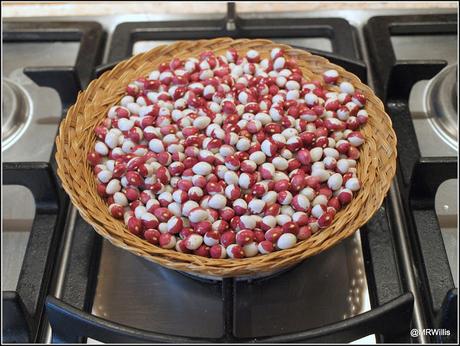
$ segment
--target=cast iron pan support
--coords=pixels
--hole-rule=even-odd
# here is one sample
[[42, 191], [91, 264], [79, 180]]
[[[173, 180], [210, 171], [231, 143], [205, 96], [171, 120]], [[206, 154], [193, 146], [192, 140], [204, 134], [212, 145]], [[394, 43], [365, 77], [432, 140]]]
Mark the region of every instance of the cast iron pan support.
[[[228, 342], [243, 341], [251, 342], [310, 341], [349, 341], [374, 333], [385, 336], [385, 340], [399, 340], [407, 338], [412, 314], [413, 298], [410, 293], [402, 293], [393, 260], [388, 265], [388, 256], [395, 256], [392, 252], [381, 252], [383, 248], [391, 247], [391, 241], [385, 238], [385, 243], [372, 241], [362, 247], [372, 248], [372, 263], [368, 264], [369, 268], [379, 274], [377, 279], [379, 288], [382, 280], [388, 282], [389, 272], [397, 276], [378, 294], [375, 307], [370, 311], [350, 319], [327, 326], [304, 332], [254, 339], [235, 338], [233, 307], [235, 289], [233, 279], [225, 279], [222, 284], [222, 292], [224, 308], [224, 335], [219, 339], [196, 339], [179, 336], [161, 334], [143, 331], [102, 319], [76, 308], [74, 303], [69, 304], [67, 300], [47, 297], [47, 312], [55, 334], [54, 341], [78, 340], [87, 337], [106, 342], [115, 341], [183, 342], [222, 341]], [[201, 28], [207, 25], [206, 31], [194, 30], [187, 32], [186, 28], [193, 28], [195, 24], [187, 22], [169, 22], [161, 23], [161, 30], [157, 27], [159, 23], [125, 23], [118, 26], [114, 35], [115, 42], [109, 55], [109, 63], [96, 69], [97, 77], [123, 59], [130, 56], [134, 42], [138, 40], [173, 40], [179, 38], [195, 39], [222, 36], [223, 32], [232, 37], [264, 37], [263, 32], [267, 35], [267, 24], [271, 27], [270, 34], [276, 31], [278, 37], [289, 36], [293, 34], [283, 22], [248, 21], [235, 15], [233, 4], [229, 4], [229, 10], [224, 25], [219, 21], [210, 20], [199, 24]], [[333, 41], [333, 47], [336, 54], [311, 50], [312, 53], [321, 55], [355, 73], [364, 81], [366, 80], [366, 66], [358, 60], [360, 56], [353, 45], [342, 46], [335, 41], [350, 42], [341, 38], [349, 34], [350, 26], [345, 21], [333, 18], [322, 21], [304, 19], [296, 21], [296, 25], [301, 26], [306, 29], [297, 29], [295, 36], [328, 37]], [[384, 207], [376, 217], [375, 230], [380, 230], [383, 223], [387, 223]], [[373, 238], [381, 238], [382, 233], [387, 236], [391, 233], [387, 227]], [[173, 29], [178, 27], [182, 27], [180, 35]], [[387, 260], [382, 268], [382, 258]], [[277, 25], [281, 27], [278, 33]]]
[[[344, 338], [348, 340], [356, 339], [356, 332], [354, 328], [361, 329], [362, 325], [360, 321], [365, 320], [364, 325], [376, 323], [381, 316], [385, 316], [393, 308], [397, 311], [408, 311], [412, 309], [412, 296], [402, 291], [397, 265], [395, 261], [394, 246], [391, 239], [391, 232], [384, 205], [368, 225], [369, 229], [363, 233], [363, 251], [371, 253], [372, 260], [366, 263], [367, 268], [372, 274], [369, 284], [376, 293], [373, 302], [373, 308], [379, 308], [376, 313], [370, 312], [372, 322], [368, 322], [367, 317], [359, 316], [351, 321], [344, 321], [334, 326], [336, 340]], [[58, 300], [53, 297], [49, 297], [47, 305], [48, 310], [55, 335], [55, 341], [64, 340], [79, 340], [84, 334], [99, 340], [107, 340], [108, 331], [99, 330], [114, 327], [119, 335], [115, 336], [131, 341], [144, 332], [134, 331], [130, 327], [114, 325], [111, 321], [106, 323], [97, 317], [87, 314], [78, 318], [79, 321], [84, 321], [81, 326], [83, 330], [78, 332], [68, 330], [65, 326], [70, 322], [66, 320], [75, 318], [74, 314], [82, 314], [81, 309], [72, 309], [76, 304], [68, 304], [66, 299]], [[225, 279], [222, 284], [222, 289], [224, 309], [224, 335], [222, 340], [229, 342], [240, 340], [234, 336], [233, 315], [234, 284], [232, 279]], [[402, 320], [390, 318], [388, 323], [382, 324], [388, 326], [385, 330], [377, 328], [368, 328], [370, 334], [375, 331], [384, 337], [384, 341], [397, 340], [406, 340], [408, 334], [411, 312], [401, 314], [394, 312], [398, 316], [404, 316]], [[334, 54], [311, 50], [315, 54], [323, 55], [331, 61], [342, 66], [358, 75], [362, 80], [366, 81], [366, 67], [362, 62]], [[276, 336], [273, 340], [280, 340], [308, 339], [310, 335], [320, 336], [321, 328], [312, 333], [298, 333], [285, 336]], [[117, 62], [113, 62], [97, 67], [95, 75], [96, 77], [113, 68]], [[165, 336], [154, 333], [154, 340], [183, 341], [175, 336]], [[128, 35], [127, 22], [120, 30], [123, 34]], [[404, 308], [394, 302], [402, 302], [409, 304]], [[267, 338], [248, 340], [264, 342]], [[125, 52], [126, 56], [131, 55], [129, 46]], [[136, 38], [142, 31], [136, 30]], [[142, 37], [142, 39], [151, 39], [152, 32], [149, 37]], [[188, 341], [202, 341], [187, 338]], [[235, 17], [230, 15], [228, 21]], [[323, 340], [321, 335], [317, 340]], [[383, 315], [382, 311], [386, 311]]]
[[[35, 202], [36, 212], [16, 289], [12, 292], [3, 292], [3, 342], [18, 342], [22, 343], [38, 341], [45, 296], [48, 291], [56, 254], [67, 209], [68, 199], [59, 187], [55, 174], [56, 164], [54, 157], [55, 147], [49, 162], [3, 163], [3, 185], [23, 185], [31, 191]], [[39, 85], [54, 88], [60, 97], [64, 114], [75, 101], [81, 86], [86, 86], [92, 78], [94, 66], [101, 62], [105, 35], [100, 24], [95, 22], [85, 22], [5, 21], [3, 28], [3, 42], [35, 42], [78, 41], [80, 45], [75, 65], [71, 67], [25, 67], [23, 72]]]
[[59, 239], [59, 230], [62, 225], [66, 201], [60, 192], [50, 163], [3, 163], [3, 185], [21, 185], [27, 187], [33, 194], [36, 207], [36, 213], [26, 250], [16, 290], [12, 292], [3, 292], [3, 302], [4, 306], [3, 317], [3, 342], [34, 342], [36, 339], [48, 285], [52, 270], [55, 250]]
[[72, 340], [78, 337], [89, 337], [105, 343], [122, 342], [160, 342], [183, 343], [222, 342], [252, 342], [267, 343], [290, 342], [339, 342], [349, 342], [371, 334], [384, 334], [395, 336], [408, 333], [412, 313], [413, 297], [411, 293], [407, 293], [382, 306], [349, 319], [322, 327], [302, 332], [265, 338], [249, 339], [235, 339], [225, 335], [220, 339], [191, 338], [187, 337], [150, 332], [115, 323], [84, 312], [69, 305], [53, 297], [48, 297], [46, 302], [47, 314], [54, 331], [61, 338], [54, 340], [63, 342], [67, 340]]
[[445, 328], [450, 330], [451, 336], [444, 341], [452, 342], [456, 340], [457, 330], [457, 289], [455, 288], [435, 208], [435, 196], [440, 184], [449, 179], [457, 178], [457, 162], [456, 158], [445, 157], [447, 158], [423, 158], [414, 167], [409, 195], [410, 201], [411, 218], [413, 225], [411, 235], [419, 250], [418, 270], [424, 278], [421, 283], [426, 301], [431, 303], [426, 305], [433, 328]]
[[[76, 81], [81, 82], [82, 87], [86, 87], [92, 79], [93, 67], [100, 63], [102, 56], [105, 37], [105, 33], [99, 23], [95, 22], [57, 22], [33, 21], [27, 22], [9, 21], [5, 21], [3, 28], [3, 38], [4, 42], [47, 42], [60, 41], [81, 42], [73, 72], [67, 68], [62, 68], [64, 74], [74, 74], [78, 77], [70, 76], [72, 77], [65, 76], [63, 81], [56, 79], [54, 73], [59, 71], [61, 67], [45, 67], [29, 70], [33, 73], [40, 74], [37, 78], [42, 79], [51, 74], [50, 81], [51, 85], [45, 85], [55, 88], [59, 92], [60, 88], [65, 91], [68, 88], [64, 85], [64, 81]], [[48, 70], [45, 74], [45, 69]]]
[[428, 16], [384, 16], [374, 17], [370, 19], [364, 29], [367, 36], [367, 41], [371, 55], [371, 61], [375, 71], [374, 76], [376, 87], [376, 93], [385, 101], [397, 97], [401, 97], [405, 99], [408, 97], [412, 86], [416, 81], [431, 78], [439, 72], [447, 63], [443, 60], [397, 60], [391, 41], [391, 36], [395, 35], [408, 35], [457, 33], [457, 28], [456, 15], [437, 15], [435, 20]]

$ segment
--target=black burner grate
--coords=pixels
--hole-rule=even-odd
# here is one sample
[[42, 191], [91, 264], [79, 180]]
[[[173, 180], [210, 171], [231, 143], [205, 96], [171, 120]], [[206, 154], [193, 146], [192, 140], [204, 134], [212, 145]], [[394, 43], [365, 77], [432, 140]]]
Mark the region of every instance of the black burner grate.
[[[3, 185], [23, 185], [32, 191], [37, 209], [16, 290], [15, 292], [3, 292], [4, 313], [3, 328], [3, 341], [24, 343], [38, 341], [45, 297], [48, 292], [58, 246], [66, 216], [68, 200], [59, 186], [55, 172], [54, 149], [49, 162], [3, 162]], [[85, 86], [93, 72], [94, 66], [100, 62], [104, 34], [100, 25], [92, 22], [74, 22], [60, 23], [38, 22], [17, 22], [5, 21], [3, 28], [3, 42], [38, 42], [61, 41], [80, 41], [80, 49], [75, 67], [44, 67], [24, 66], [24, 73], [41, 86], [48, 86], [56, 89], [60, 96], [64, 112], [75, 100], [80, 87], [80, 80]]]
[[[254, 292], [262, 292], [272, 285], [285, 290], [285, 281], [290, 281], [296, 274], [300, 266], [273, 278], [248, 282], [226, 279], [221, 282], [203, 284], [220, 286], [223, 315], [223, 336], [218, 338], [199, 338], [157, 333], [122, 325], [90, 314], [89, 304], [95, 295], [92, 290], [81, 292], [82, 288], [66, 284], [64, 288], [73, 299], [48, 297], [47, 302], [48, 316], [54, 331], [54, 341], [75, 341], [88, 337], [105, 342], [131, 342], [136, 341], [159, 342], [262, 342], [351, 341], [370, 334], [378, 334], [379, 340], [392, 341], [407, 340], [411, 320], [413, 300], [412, 294], [404, 292], [399, 273], [399, 265], [396, 260], [392, 230], [392, 221], [387, 215], [386, 203], [364, 228], [361, 233], [367, 280], [370, 287], [372, 310], [357, 316], [305, 331], [301, 323], [287, 329], [279, 328], [271, 332], [257, 331], [245, 323], [244, 315], [250, 310], [250, 299]], [[355, 29], [343, 19], [331, 18], [288, 18], [272, 19], [268, 18], [248, 19], [238, 17], [231, 20], [235, 25], [234, 30], [229, 30], [228, 18], [216, 20], [122, 23], [115, 29], [109, 52], [109, 63], [97, 69], [97, 75], [109, 70], [120, 60], [131, 56], [134, 43], [141, 40], [167, 40], [196, 39], [228, 36], [236, 38], [245, 37], [263, 37], [275, 39], [285, 37], [328, 37], [332, 42], [333, 53], [312, 50], [305, 47], [300, 47], [321, 55], [353, 72], [365, 82], [367, 73], [355, 37]], [[101, 250], [99, 245], [94, 245], [90, 239], [75, 237], [70, 254], [73, 259], [75, 247], [96, 253]], [[84, 270], [78, 266], [70, 267], [67, 274], [73, 276], [75, 271], [84, 278], [93, 266], [84, 261]], [[266, 314], [284, 313], [285, 323], [289, 324], [290, 318], [289, 312], [277, 310]], [[79, 233], [91, 232], [82, 222], [74, 232]], [[182, 321], [170, 321], [177, 326], [178, 332]], [[258, 323], [255, 317], [247, 323]], [[300, 306], [307, 314], [309, 308]], [[194, 282], [193, 278], [182, 278]], [[94, 276], [88, 280], [95, 280]]]
[[433, 341], [443, 341], [454, 342], [457, 337], [457, 322], [456, 293], [434, 206], [435, 195], [438, 187], [445, 180], [456, 177], [457, 157], [439, 158], [422, 158], [420, 151], [408, 104], [409, 94], [414, 84], [420, 80], [431, 79], [447, 65], [447, 60], [397, 60], [391, 40], [391, 35], [407, 35], [414, 36], [424, 34], [457, 35], [457, 16], [453, 14], [434, 15], [383, 16], [371, 18], [365, 28], [366, 39], [368, 44], [376, 90], [381, 98], [385, 100], [386, 109], [391, 117], [398, 140], [398, 164], [397, 177], [402, 195], [412, 249], [415, 260], [424, 302], [423, 306], [430, 328], [442, 328], [450, 325], [451, 335], [445, 339], [433, 337]]

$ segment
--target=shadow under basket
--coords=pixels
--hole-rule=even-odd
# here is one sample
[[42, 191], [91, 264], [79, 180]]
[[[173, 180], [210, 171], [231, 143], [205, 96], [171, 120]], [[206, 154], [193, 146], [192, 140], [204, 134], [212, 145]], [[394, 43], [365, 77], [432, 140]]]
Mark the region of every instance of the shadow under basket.
[[[389, 116], [385, 113], [383, 105], [370, 88], [362, 83], [359, 78], [324, 58], [313, 55], [303, 50], [296, 49], [267, 40], [257, 39], [253, 40], [243, 39], [218, 38], [210, 40], [182, 41], [169, 45], [160, 46], [122, 62], [90, 83], [87, 89], [79, 94], [77, 101], [69, 110], [66, 117], [61, 123], [59, 134], [56, 140], [58, 172], [63, 187], [82, 216], [101, 235], [115, 245], [151, 261], [169, 268], [206, 277], [256, 277], [268, 275], [289, 268], [307, 258], [327, 249], [351, 235], [371, 218], [380, 206], [389, 188], [396, 169], [396, 138]], [[340, 81], [348, 81], [364, 94], [367, 100], [365, 107], [369, 115], [368, 122], [360, 130], [366, 141], [360, 148], [360, 157], [357, 163], [357, 174], [362, 186], [349, 205], [337, 213], [331, 225], [289, 249], [242, 259], [212, 259], [160, 248], [129, 232], [122, 221], [116, 219], [109, 214], [107, 203], [97, 194], [95, 178], [91, 167], [87, 161], [87, 155], [97, 141], [93, 129], [100, 124], [105, 117], [109, 108], [117, 104], [125, 94], [126, 85], [140, 76], [147, 75], [161, 64], [174, 58], [184, 59], [197, 56], [204, 51], [212, 51], [219, 55], [224, 53], [230, 48], [235, 48], [240, 55], [251, 49], [257, 50], [264, 59], [275, 46], [285, 50], [285, 55], [296, 59], [304, 77], [311, 80], [322, 79], [322, 72], [333, 68], [339, 72]], [[338, 87], [329, 85], [328, 90], [337, 91]]]

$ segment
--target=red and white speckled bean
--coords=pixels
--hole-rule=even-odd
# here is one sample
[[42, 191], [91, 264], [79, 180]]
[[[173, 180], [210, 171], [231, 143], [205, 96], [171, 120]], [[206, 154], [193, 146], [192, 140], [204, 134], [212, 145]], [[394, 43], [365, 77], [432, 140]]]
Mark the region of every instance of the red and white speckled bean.
[[[285, 57], [282, 49], [274, 48], [266, 58], [254, 49], [241, 56], [232, 48], [219, 58], [211, 52], [183, 61], [175, 59], [149, 74], [130, 83], [118, 105], [110, 107], [105, 120], [95, 130], [97, 140], [88, 158], [98, 182], [98, 194], [110, 200], [109, 212], [116, 218], [123, 218], [130, 232], [164, 248], [214, 258], [243, 258], [291, 247], [299, 240], [307, 239], [331, 224], [337, 210], [349, 203], [360, 188], [356, 165], [360, 153], [359, 148], [366, 142], [360, 128], [368, 123], [369, 115], [365, 108], [366, 100], [362, 92], [343, 79], [337, 70], [325, 70], [319, 80], [306, 80], [298, 73], [296, 62]], [[235, 244], [237, 231], [252, 234], [246, 241]]]

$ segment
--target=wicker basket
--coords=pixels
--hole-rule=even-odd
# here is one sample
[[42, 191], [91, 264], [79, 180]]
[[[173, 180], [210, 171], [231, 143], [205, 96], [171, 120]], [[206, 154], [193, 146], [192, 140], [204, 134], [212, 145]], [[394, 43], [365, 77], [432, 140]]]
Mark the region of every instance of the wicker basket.
[[[293, 265], [330, 247], [353, 234], [358, 228], [367, 222], [380, 206], [388, 190], [395, 172], [396, 162], [396, 138], [390, 119], [384, 110], [383, 104], [374, 94], [371, 89], [362, 83], [357, 77], [325, 59], [302, 50], [260, 39], [253, 40], [241, 39], [220, 38], [211, 40], [183, 41], [170, 45], [163, 45], [119, 63], [116, 67], [90, 83], [87, 89], [79, 94], [76, 104], [70, 108], [66, 117], [62, 122], [56, 142], [57, 147], [56, 158], [58, 165], [58, 174], [66, 191], [84, 219], [93, 226], [98, 233], [115, 245], [166, 267], [177, 270], [209, 276], [222, 277], [237, 277], [278, 271]], [[366, 140], [361, 149], [361, 155], [357, 165], [357, 174], [362, 183], [362, 187], [349, 205], [337, 214], [331, 226], [296, 244], [293, 248], [244, 259], [211, 259], [164, 249], [153, 245], [128, 231], [123, 222], [112, 217], [108, 212], [107, 203], [96, 193], [96, 184], [92, 170], [86, 159], [88, 153], [94, 146], [96, 139], [93, 130], [105, 117], [108, 109], [119, 102], [125, 91], [126, 85], [135, 78], [147, 74], [161, 63], [177, 57], [182, 59], [193, 56], [198, 56], [201, 51], [210, 50], [222, 55], [228, 48], [234, 48], [240, 53], [253, 49], [258, 50], [264, 58], [273, 47], [282, 47], [288, 55], [296, 58], [305, 78], [321, 78], [321, 73], [328, 69], [336, 69], [343, 80], [349, 81], [358, 89], [362, 90], [367, 99], [366, 108], [369, 115], [369, 122], [361, 129]]]

